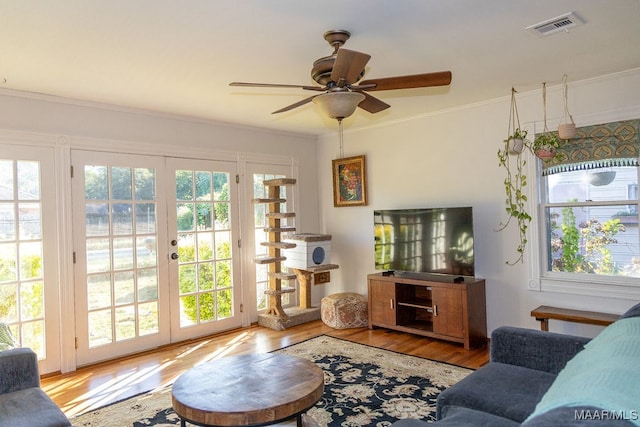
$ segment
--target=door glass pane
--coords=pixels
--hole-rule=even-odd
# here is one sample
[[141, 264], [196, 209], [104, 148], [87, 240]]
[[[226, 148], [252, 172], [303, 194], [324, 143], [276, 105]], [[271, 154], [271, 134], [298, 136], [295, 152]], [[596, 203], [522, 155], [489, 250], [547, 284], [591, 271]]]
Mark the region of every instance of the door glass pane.
[[152, 169], [113, 166], [92, 166], [85, 166], [85, 198], [87, 297], [89, 341], [89, 348], [115, 343], [158, 332], [158, 269], [156, 226], [155, 173]]
[[0, 193], [0, 246], [0, 322], [7, 323], [15, 339], [19, 346], [32, 348], [41, 360], [46, 358], [45, 349], [45, 307], [42, 228], [41, 221], [42, 203], [41, 198], [40, 163], [35, 161], [0, 160], [0, 183], [3, 187]]
[[176, 181], [176, 196], [175, 206], [177, 217], [178, 245], [178, 272], [180, 303], [180, 327], [211, 322], [232, 316], [232, 302], [233, 288], [231, 262], [231, 234], [229, 184], [229, 173], [212, 171], [178, 170], [175, 175]]

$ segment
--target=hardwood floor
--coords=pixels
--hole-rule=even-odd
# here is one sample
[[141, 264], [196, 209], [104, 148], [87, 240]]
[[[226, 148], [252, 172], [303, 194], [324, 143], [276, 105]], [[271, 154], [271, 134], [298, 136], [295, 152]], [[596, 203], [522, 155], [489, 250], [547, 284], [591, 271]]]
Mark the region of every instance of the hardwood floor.
[[382, 348], [475, 369], [487, 363], [489, 358], [487, 346], [478, 349], [466, 350], [460, 345], [399, 332], [382, 329], [371, 330], [364, 328], [338, 330], [328, 327], [318, 320], [281, 331], [276, 331], [258, 326], [254, 326], [200, 339], [164, 347], [137, 355], [81, 368], [72, 373], [42, 378], [42, 388], [69, 417], [142, 393], [172, 384], [179, 375], [199, 362], [230, 355], [267, 352], [291, 345], [322, 334]]

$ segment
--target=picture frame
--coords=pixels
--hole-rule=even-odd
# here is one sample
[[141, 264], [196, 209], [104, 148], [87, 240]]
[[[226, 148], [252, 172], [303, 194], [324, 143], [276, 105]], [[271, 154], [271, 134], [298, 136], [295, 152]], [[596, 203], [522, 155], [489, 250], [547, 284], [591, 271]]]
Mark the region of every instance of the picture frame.
[[364, 155], [350, 157], [337, 159], [332, 160], [332, 166], [334, 203], [334, 207], [363, 206], [367, 205], [366, 168], [366, 163]]

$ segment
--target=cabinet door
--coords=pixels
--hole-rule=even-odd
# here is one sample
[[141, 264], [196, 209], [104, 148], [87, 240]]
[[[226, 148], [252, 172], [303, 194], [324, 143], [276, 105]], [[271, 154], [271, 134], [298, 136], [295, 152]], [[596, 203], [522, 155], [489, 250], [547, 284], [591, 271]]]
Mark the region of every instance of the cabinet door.
[[369, 280], [369, 302], [371, 310], [370, 311], [370, 323], [380, 325], [396, 325], [396, 312], [395, 289], [395, 283], [375, 280]]
[[459, 338], [464, 338], [464, 319], [463, 314], [464, 310], [463, 303], [463, 290], [458, 288], [444, 287], [433, 287], [432, 289], [433, 311], [433, 332], [439, 334]]

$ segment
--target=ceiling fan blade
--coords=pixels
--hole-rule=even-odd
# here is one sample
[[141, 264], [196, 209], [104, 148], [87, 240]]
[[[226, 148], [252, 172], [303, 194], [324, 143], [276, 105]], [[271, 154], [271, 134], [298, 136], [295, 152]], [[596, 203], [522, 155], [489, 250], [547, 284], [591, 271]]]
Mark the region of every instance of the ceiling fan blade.
[[272, 114], [276, 114], [288, 111], [308, 103], [312, 101], [312, 99], [319, 95], [314, 95], [310, 97], [309, 97], [290, 105], [276, 111], [272, 112]]
[[327, 87], [315, 86], [298, 85], [284, 84], [257, 83], [246, 82], [231, 82], [228, 86], [245, 87], [262, 87], [285, 88], [300, 88], [306, 90], [325, 91]]
[[450, 71], [444, 71], [442, 72], [428, 73], [422, 74], [402, 76], [374, 79], [370, 79], [360, 82], [360, 85], [364, 85], [375, 84], [376, 86], [370, 89], [365, 89], [368, 91], [403, 89], [449, 85], [451, 81], [452, 75]]
[[365, 92], [359, 92], [365, 94], [365, 99], [357, 105], [370, 113], [376, 113], [384, 110], [390, 107], [390, 105], [370, 95]]
[[367, 54], [342, 48], [337, 51], [337, 56], [332, 69], [331, 77], [331, 81], [335, 82], [339, 87], [352, 84], [358, 80], [371, 56]]

